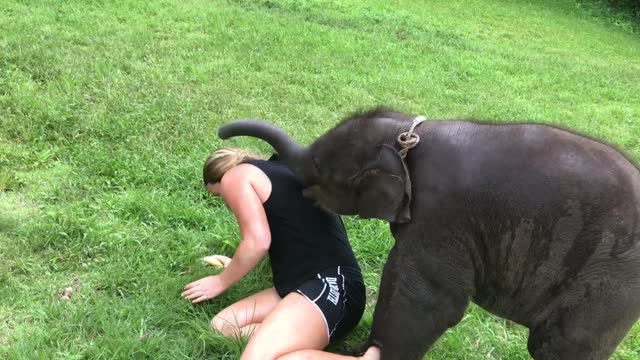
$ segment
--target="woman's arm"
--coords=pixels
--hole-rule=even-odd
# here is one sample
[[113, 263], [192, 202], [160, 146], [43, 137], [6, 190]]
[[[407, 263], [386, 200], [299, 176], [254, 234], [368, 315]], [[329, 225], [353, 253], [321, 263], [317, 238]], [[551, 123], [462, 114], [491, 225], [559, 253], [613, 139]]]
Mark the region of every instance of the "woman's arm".
[[220, 189], [220, 194], [236, 217], [240, 229], [241, 239], [238, 247], [229, 265], [220, 274], [204, 278], [187, 285], [182, 295], [196, 303], [216, 297], [238, 281], [249, 272], [267, 255], [271, 240], [270, 231], [263, 205], [263, 199], [268, 198], [271, 190], [271, 183], [267, 176], [259, 169], [251, 165], [238, 165], [227, 172], [222, 179]]
[[259, 169], [251, 165], [239, 165], [227, 172], [221, 182], [221, 194], [238, 221], [241, 238], [239, 245], [229, 265], [220, 275], [225, 281], [231, 285], [237, 282], [257, 265], [267, 254], [271, 240], [270, 232], [261, 197], [264, 188], [268, 186], [269, 193], [271, 185], [267, 176]]

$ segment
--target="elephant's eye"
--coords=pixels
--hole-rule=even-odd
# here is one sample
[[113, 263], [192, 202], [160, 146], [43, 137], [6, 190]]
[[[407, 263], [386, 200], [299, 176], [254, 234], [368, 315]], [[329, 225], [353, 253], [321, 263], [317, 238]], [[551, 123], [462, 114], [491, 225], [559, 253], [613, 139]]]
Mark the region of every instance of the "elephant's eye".
[[313, 167], [316, 173], [317, 174], [321, 173], [320, 172], [319, 162], [317, 157], [313, 156], [315, 157], [312, 157], [312, 161]]

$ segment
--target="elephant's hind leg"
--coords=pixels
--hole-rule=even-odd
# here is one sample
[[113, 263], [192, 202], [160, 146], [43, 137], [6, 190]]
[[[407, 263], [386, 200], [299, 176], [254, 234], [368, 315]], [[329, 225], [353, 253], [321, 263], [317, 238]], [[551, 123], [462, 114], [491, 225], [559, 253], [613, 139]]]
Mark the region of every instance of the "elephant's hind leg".
[[590, 345], [584, 342], [574, 340], [568, 337], [563, 334], [562, 326], [557, 324], [531, 329], [528, 344], [528, 350], [534, 360], [560, 360], [569, 359], [600, 360], [600, 357], [595, 357], [592, 349]]
[[638, 290], [631, 291], [633, 285], [625, 292], [617, 292], [613, 291], [594, 300], [583, 299], [572, 306], [558, 306], [557, 311], [547, 318], [545, 322], [531, 329], [528, 344], [529, 353], [536, 360], [563, 360], [568, 359], [605, 360], [609, 358], [640, 315], [640, 294]]

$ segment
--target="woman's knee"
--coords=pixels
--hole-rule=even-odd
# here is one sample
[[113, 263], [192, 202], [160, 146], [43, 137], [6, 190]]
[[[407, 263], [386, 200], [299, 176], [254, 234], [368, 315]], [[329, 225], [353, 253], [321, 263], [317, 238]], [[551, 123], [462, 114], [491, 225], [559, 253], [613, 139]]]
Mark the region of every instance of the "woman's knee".
[[229, 315], [223, 310], [212, 318], [209, 324], [212, 330], [216, 332], [220, 333], [226, 337], [235, 337], [238, 335], [240, 327], [238, 326], [237, 322], [238, 321], [234, 322], [232, 317], [231, 320]]
[[221, 318], [219, 313], [210, 320], [209, 325], [212, 330], [216, 332], [223, 333], [224, 323]]

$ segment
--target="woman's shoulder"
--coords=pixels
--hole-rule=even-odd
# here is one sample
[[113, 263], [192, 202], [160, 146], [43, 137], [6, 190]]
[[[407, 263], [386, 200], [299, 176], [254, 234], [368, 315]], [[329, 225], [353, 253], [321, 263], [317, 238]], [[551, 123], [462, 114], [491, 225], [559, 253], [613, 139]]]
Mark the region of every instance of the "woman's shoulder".
[[271, 193], [271, 182], [268, 176], [258, 167], [249, 163], [243, 163], [232, 168], [225, 173], [221, 180], [221, 188], [223, 192], [234, 192], [242, 188], [250, 185], [256, 192], [264, 203]]

